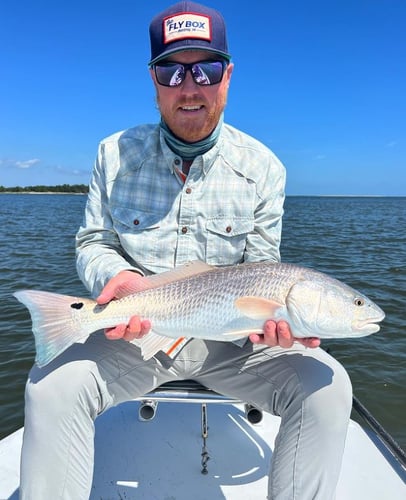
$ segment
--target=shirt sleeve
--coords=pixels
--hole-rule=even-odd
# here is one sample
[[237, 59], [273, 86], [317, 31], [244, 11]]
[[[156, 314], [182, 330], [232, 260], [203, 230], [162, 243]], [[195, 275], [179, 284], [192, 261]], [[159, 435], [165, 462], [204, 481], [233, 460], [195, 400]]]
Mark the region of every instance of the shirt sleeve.
[[261, 261], [265, 260], [273, 262], [280, 262], [280, 247], [282, 228], [282, 218], [284, 211], [283, 207], [285, 198], [285, 192], [286, 174], [285, 169], [281, 162], [273, 155], [271, 154], [269, 168], [264, 170], [266, 171], [257, 187], [258, 191], [258, 202], [254, 214], [254, 230], [247, 237], [244, 261], [248, 262]]
[[93, 171], [83, 222], [76, 236], [76, 264], [78, 273], [81, 280], [95, 298], [109, 280], [121, 271], [132, 270], [144, 274], [138, 265], [124, 252], [117, 233], [114, 229], [107, 193], [107, 187], [106, 172], [104, 162], [104, 147], [101, 143]]

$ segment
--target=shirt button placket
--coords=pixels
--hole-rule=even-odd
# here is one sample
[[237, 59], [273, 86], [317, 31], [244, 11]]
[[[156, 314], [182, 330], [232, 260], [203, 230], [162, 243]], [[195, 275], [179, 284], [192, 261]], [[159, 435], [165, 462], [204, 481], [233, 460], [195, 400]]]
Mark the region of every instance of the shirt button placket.
[[183, 263], [191, 259], [191, 252], [193, 248], [193, 242], [190, 238], [192, 231], [191, 225], [195, 219], [194, 203], [193, 196], [193, 188], [191, 185], [193, 182], [192, 178], [187, 178], [183, 190], [181, 194], [179, 214], [179, 222], [177, 250], [177, 257], [178, 261]]

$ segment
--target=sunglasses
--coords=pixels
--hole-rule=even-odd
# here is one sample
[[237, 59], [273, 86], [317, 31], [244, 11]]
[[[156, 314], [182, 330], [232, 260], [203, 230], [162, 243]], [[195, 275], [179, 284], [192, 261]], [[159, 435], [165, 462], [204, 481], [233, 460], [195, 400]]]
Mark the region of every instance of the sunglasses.
[[219, 84], [223, 77], [224, 71], [227, 65], [227, 62], [223, 60], [209, 60], [207, 61], [202, 61], [190, 64], [185, 64], [173, 62], [168, 62], [158, 63], [154, 65], [154, 69], [157, 81], [161, 85], [171, 87], [175, 87], [180, 85], [185, 80], [187, 71], [190, 70], [192, 76], [195, 83], [202, 86]]

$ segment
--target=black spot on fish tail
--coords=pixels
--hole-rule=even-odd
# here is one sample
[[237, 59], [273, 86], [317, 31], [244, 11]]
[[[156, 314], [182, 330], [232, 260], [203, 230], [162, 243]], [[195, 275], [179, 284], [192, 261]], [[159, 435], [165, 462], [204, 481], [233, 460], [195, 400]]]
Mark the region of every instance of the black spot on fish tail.
[[72, 303], [70, 307], [74, 309], [80, 310], [84, 305], [84, 303], [83, 302], [80, 302], [76, 303]]

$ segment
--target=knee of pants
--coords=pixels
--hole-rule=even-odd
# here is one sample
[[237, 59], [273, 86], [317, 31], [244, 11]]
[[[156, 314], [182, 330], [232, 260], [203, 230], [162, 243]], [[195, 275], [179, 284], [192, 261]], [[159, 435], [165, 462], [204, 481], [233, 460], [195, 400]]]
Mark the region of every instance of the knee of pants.
[[40, 369], [35, 365], [31, 371], [25, 390], [26, 411], [38, 412], [45, 417], [58, 418], [71, 411], [76, 407], [81, 407], [94, 419], [102, 409], [102, 395], [107, 392], [103, 387], [103, 381], [97, 375], [97, 369], [92, 361], [82, 360], [60, 365], [52, 369], [47, 367]]
[[351, 413], [352, 403], [352, 385], [348, 374], [342, 365], [334, 360], [330, 365], [333, 371], [330, 383], [327, 384], [309, 396], [305, 404], [307, 411], [311, 413], [313, 419], [315, 424], [321, 427], [326, 425], [332, 432], [335, 428], [340, 429], [347, 425]]
[[349, 420], [352, 404], [352, 392], [351, 381], [344, 367], [333, 358], [326, 354], [319, 351], [315, 358], [309, 350], [309, 354], [299, 356], [293, 355], [288, 356], [288, 370], [283, 374], [282, 390], [278, 391], [276, 401], [280, 416], [292, 415], [305, 408], [308, 416], [312, 418], [315, 424], [326, 425], [332, 425], [332, 421], [337, 423]]

